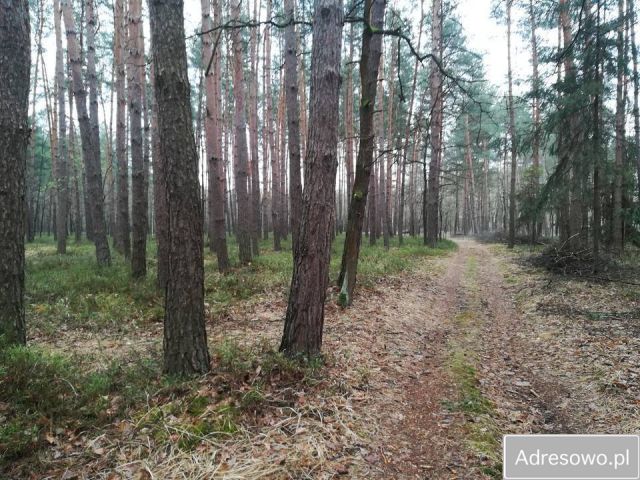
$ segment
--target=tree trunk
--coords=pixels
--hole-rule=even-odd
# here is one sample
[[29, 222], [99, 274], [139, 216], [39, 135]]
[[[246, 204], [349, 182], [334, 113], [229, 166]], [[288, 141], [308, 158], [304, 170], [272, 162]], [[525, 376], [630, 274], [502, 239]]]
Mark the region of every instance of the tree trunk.
[[[593, 232], [592, 236], [593, 246], [593, 272], [598, 274], [600, 267], [601, 222], [602, 214], [600, 177], [602, 158], [601, 131], [602, 86], [601, 67], [600, 5], [598, 2], [597, 7], [596, 30], [596, 48], [595, 71], [595, 80], [598, 86], [598, 89], [593, 102], [593, 127], [594, 131], [593, 138], [594, 153], [593, 182], [593, 209], [592, 228]], [[635, 105], [637, 105], [637, 91], [636, 89]], [[592, 11], [589, 7], [588, 11]]]
[[[238, 210], [244, 213], [238, 216], [237, 238], [239, 247], [239, 260], [242, 265], [251, 262], [252, 257], [251, 244], [250, 208], [248, 193], [248, 152], [246, 130], [245, 103], [245, 81], [243, 68], [242, 43], [239, 29], [233, 29], [231, 33], [233, 48], [233, 80], [235, 104], [234, 126], [235, 132], [234, 165], [236, 198]], [[231, 17], [236, 23], [240, 21], [241, 0], [232, 0]]]
[[291, 219], [292, 243], [294, 258], [299, 254], [299, 235], [302, 205], [302, 194], [300, 152], [300, 112], [298, 96], [298, 87], [297, 42], [294, 22], [295, 16], [293, 0], [284, 0], [285, 16], [290, 19], [290, 23], [285, 29], [285, 80], [288, 135], [289, 167], [289, 185], [291, 205]]
[[30, 23], [28, 4], [27, 0], [8, 0], [1, 6], [0, 23], [0, 85], [2, 85], [2, 95], [0, 99], [0, 193], [0, 261], [0, 337], [10, 344], [26, 344], [24, 293], [25, 240], [25, 203], [27, 157], [30, 132], [28, 115], [30, 71], [31, 67]]
[[360, 65], [361, 89], [362, 94], [360, 104], [360, 138], [356, 166], [354, 185], [349, 207], [347, 229], [338, 284], [341, 288], [340, 301], [342, 305], [351, 305], [356, 281], [357, 269], [363, 225], [369, 190], [369, 184], [372, 168], [375, 143], [375, 134], [373, 125], [378, 79], [378, 72], [382, 50], [382, 36], [374, 34], [374, 30], [382, 30], [386, 0], [366, 0], [364, 8], [369, 27], [365, 26], [363, 32]]
[[[534, 10], [534, 1], [530, 0], [529, 7], [531, 31], [532, 67], [533, 71], [532, 82], [533, 95], [532, 112], [533, 127], [532, 148], [532, 166], [534, 170], [532, 177], [532, 192], [536, 199], [538, 195], [541, 171], [540, 166], [540, 138], [541, 134], [540, 101], [540, 93], [539, 62], [537, 36], [536, 31], [537, 27], [536, 16]], [[538, 213], [535, 213], [531, 221], [531, 243], [534, 244], [537, 238], [541, 226], [539, 223]]]
[[63, 55], [61, 25], [61, 14], [58, 0], [54, 0], [54, 21], [56, 48], [56, 71], [55, 88], [57, 101], [58, 127], [58, 135], [57, 150], [55, 154], [56, 213], [56, 226], [57, 254], [66, 254], [68, 206], [68, 157], [66, 124], [65, 85], [64, 62]]
[[[271, 27], [266, 24], [264, 35], [265, 48], [264, 71], [265, 119], [266, 136], [264, 135], [266, 142], [268, 146], [265, 145], [265, 151], [269, 150], [271, 169], [271, 207], [272, 225], [274, 240], [274, 251], [281, 251], [280, 215], [279, 207], [280, 193], [280, 169], [274, 132], [273, 117], [273, 108], [271, 68], [271, 37], [270, 33]], [[271, 18], [272, 12], [272, 0], [267, 0], [267, 18]]]
[[[307, 106], [306, 85], [307, 85], [306, 78], [304, 55], [301, 55], [300, 60], [298, 80], [299, 103], [300, 109], [300, 129], [301, 151], [303, 155], [306, 151], [308, 128]], [[300, 46], [299, 51], [303, 53], [304, 49], [303, 37], [298, 39]], [[302, 167], [304, 168], [305, 164], [304, 157], [302, 160]]]
[[74, 190], [75, 206], [74, 211], [75, 221], [75, 242], [80, 244], [82, 237], [82, 210], [80, 198], [80, 191], [79, 178], [76, 159], [76, 154], [75, 131], [73, 116], [73, 94], [71, 85], [72, 81], [67, 81], [67, 93], [69, 101], [69, 132], [68, 143], [69, 159], [73, 170], [74, 184]]
[[511, 171], [510, 182], [509, 205], [509, 220], [508, 247], [513, 248], [515, 244], [516, 217], [516, 179], [517, 157], [517, 145], [515, 135], [515, 112], [513, 98], [513, 77], [511, 55], [511, 13], [513, 0], [507, 0], [507, 34], [508, 56], [508, 98], [509, 120], [509, 134], [511, 142]]
[[383, 82], [384, 70], [384, 43], [378, 71], [378, 86], [376, 90], [376, 99], [375, 103], [378, 107], [377, 115], [374, 113], [374, 137], [378, 140], [373, 142], [377, 149], [374, 149], [374, 155], [370, 185], [371, 195], [368, 205], [369, 213], [369, 242], [370, 246], [375, 246], [380, 233], [380, 221], [379, 213], [381, 210], [381, 203], [380, 198], [383, 194], [384, 186], [381, 182], [380, 175], [381, 171], [380, 164], [384, 162], [382, 152], [384, 148], [384, 87]]
[[104, 212], [104, 196], [100, 160], [100, 155], [97, 92], [97, 81], [95, 71], [95, 49], [93, 40], [95, 34], [96, 20], [93, 14], [92, 0], [87, 2], [87, 46], [88, 50], [87, 59], [87, 75], [89, 80], [91, 112], [91, 119], [87, 107], [87, 96], [82, 75], [82, 64], [71, 0], [62, 0], [61, 5], [66, 27], [67, 47], [72, 73], [72, 82], [80, 130], [87, 185], [86, 204], [90, 210], [91, 224], [92, 228], [91, 237], [95, 244], [97, 263], [102, 266], [110, 265], [111, 261], [109, 245], [107, 239]]
[[430, 137], [431, 149], [431, 154], [426, 195], [426, 200], [423, 210], [423, 222], [426, 221], [424, 234], [425, 244], [435, 248], [437, 241], [439, 229], [439, 217], [438, 213], [440, 192], [440, 160], [442, 153], [442, 136], [443, 85], [440, 67], [442, 59], [442, 0], [434, 0], [432, 6], [432, 29], [431, 33], [432, 47], [432, 56], [430, 62], [430, 74], [429, 85], [430, 93], [431, 133]]
[[165, 170], [164, 180], [168, 214], [168, 259], [169, 269], [166, 289], [164, 331], [164, 373], [183, 375], [207, 372], [210, 368], [204, 317], [204, 283], [202, 206], [199, 196], [198, 173], [198, 162], [192, 127], [192, 119], [187, 64], [182, 0], [151, 0], [149, 4], [158, 122], [159, 148]]
[[386, 157], [386, 168], [383, 175], [386, 175], [385, 183], [383, 213], [383, 240], [385, 248], [389, 250], [390, 244], [390, 238], [393, 233], [392, 228], [392, 179], [393, 157], [393, 146], [395, 139], [395, 120], [394, 113], [396, 64], [398, 51], [396, 42], [394, 41], [389, 61], [390, 65], [390, 72], [387, 81], [389, 86], [387, 122], [386, 135], [386, 146], [387, 150]]
[[125, 84], [125, 49], [126, 35], [124, 18], [125, 14], [124, 0], [115, 0], [114, 21], [114, 53], [116, 68], [115, 88], [116, 92], [116, 162], [118, 169], [118, 184], [117, 207], [115, 241], [115, 248], [124, 255], [126, 259], [130, 258], [131, 248], [129, 210], [129, 178], [126, 139], [126, 107]]
[[640, 88], [640, 79], [638, 69], [638, 51], [636, 42], [635, 23], [636, 18], [635, 9], [635, 0], [628, 0], [628, 9], [630, 13], [629, 21], [631, 26], [631, 44], [633, 64], [633, 78], [634, 98], [633, 109], [634, 125], [635, 159], [638, 181], [637, 185], [638, 191], [638, 199], [640, 203], [640, 106], [639, 102]]
[[611, 242], [613, 249], [619, 252], [623, 250], [624, 246], [623, 233], [623, 210], [622, 201], [624, 157], [625, 127], [625, 97], [623, 93], [626, 63], [624, 48], [624, 0], [618, 0], [618, 18], [617, 39], [616, 43], [617, 51], [617, 76], [616, 99], [615, 130], [615, 154], [614, 177], [613, 211], [612, 226], [612, 235]]
[[279, 177], [280, 183], [279, 215], [280, 221], [280, 230], [282, 239], [286, 241], [289, 231], [289, 219], [287, 189], [287, 171], [286, 152], [287, 148], [286, 135], [286, 97], [284, 77], [284, 73], [281, 69], [279, 99], [277, 113], [277, 133], [276, 137], [278, 141], [278, 150], [280, 173]]
[[[29, 149], [29, 154], [26, 172], [26, 240], [31, 243], [35, 238], [36, 216], [34, 201], [34, 193], [35, 187], [34, 180], [38, 180], [36, 173], [36, 137], [35, 132], [30, 136]], [[44, 0], [38, 1], [38, 7], [36, 35], [36, 58], [34, 64], [34, 70], [32, 94], [31, 109], [31, 125], [35, 130], [36, 118], [36, 105], [39, 70], [39, 61], [42, 55], [42, 38], [44, 22], [43, 16], [44, 6]]]
[[345, 97], [344, 106], [345, 111], [344, 115], [345, 129], [345, 148], [346, 180], [347, 202], [351, 197], [354, 178], [353, 161], [353, 153], [355, 135], [354, 130], [354, 118], [353, 114], [354, 104], [353, 71], [353, 64], [354, 24], [351, 22], [349, 33], [349, 55], [346, 67]]
[[[259, 247], [259, 243], [261, 235], [261, 214], [259, 164], [258, 145], [259, 140], [258, 135], [258, 45], [257, 37], [258, 28], [254, 26], [251, 30], [250, 43], [251, 67], [251, 74], [249, 107], [250, 113], [249, 123], [250, 141], [250, 148], [251, 206], [252, 221], [251, 225], [252, 231], [251, 236], [253, 252], [256, 256], [260, 254]], [[258, 16], [258, 0], [254, 0], [254, 10], [253, 17], [257, 22]]]
[[[580, 190], [581, 186], [582, 166], [576, 153], [576, 147], [581, 145], [583, 140], [583, 131], [580, 127], [581, 119], [572, 99], [569, 99], [569, 107], [566, 120], [560, 124], [563, 131], [559, 133], [560, 155], [560, 161], [561, 167], [568, 178], [568, 188], [562, 189], [560, 215], [561, 231], [561, 240], [568, 243], [571, 248], [578, 249], [582, 242], [581, 229], [581, 222], [583, 206], [582, 197]], [[570, 6], [567, 0], [560, 0], [560, 31], [564, 45], [564, 69], [565, 75], [564, 84], [565, 96], [580, 95], [576, 69], [571, 47], [575, 41], [572, 32], [571, 19], [569, 10]]]
[[[412, 238], [416, 236], [416, 214], [415, 216], [417, 182], [415, 170], [418, 158], [418, 146], [420, 135], [420, 130], [417, 128], [413, 136], [410, 173], [409, 174], [409, 193], [408, 197], [409, 205], [409, 234]], [[400, 208], [402, 216], [399, 220], [399, 232], [404, 226], [404, 194], [405, 180], [401, 178], [401, 206]], [[404, 179], [406, 172], [406, 163], [404, 160], [402, 168], [403, 169], [402, 176]]]
[[270, 100], [267, 91], [269, 87], [267, 79], [267, 59], [266, 55], [267, 49], [267, 34], [269, 26], [265, 26], [265, 38], [263, 46], [263, 73], [263, 102], [262, 141], [263, 147], [262, 174], [263, 186], [261, 212], [262, 218], [262, 222], [263, 240], [268, 240], [269, 226], [269, 211], [270, 205], [269, 184], [269, 163], [268, 159], [269, 153], [269, 147], [268, 126], [269, 118], [267, 114], [267, 107]]
[[[223, 122], [221, 68], [221, 30], [215, 34], [217, 45], [213, 59], [210, 58], [213, 53], [212, 38], [208, 35], [203, 35], [203, 65], [207, 65], [211, 60], [211, 69], [205, 79], [207, 109], [205, 120], [206, 147], [209, 173], [208, 183], [209, 195], [209, 225], [210, 247], [216, 253], [219, 272], [226, 272], [230, 266], [227, 247], [225, 224], [225, 177], [222, 150], [222, 128]], [[215, 18], [215, 22], [211, 22], [209, 1], [205, 0], [201, 2], [203, 10], [202, 26], [203, 31], [210, 30], [214, 25], [218, 27], [222, 23], [220, 0], [213, 0], [213, 11]]]
[[141, 278], [146, 276], [146, 245], [147, 219], [144, 159], [143, 150], [142, 109], [142, 88], [145, 75], [144, 71], [145, 65], [143, 54], [144, 50], [141, 34], [142, 25], [141, 6], [141, 0], [129, 0], [128, 23], [128, 31], [129, 57], [127, 62], [128, 78], [128, 100], [130, 120], [130, 138], [132, 181], [132, 239], [131, 260], [132, 274], [133, 278]]
[[468, 191], [465, 195], [465, 201], [468, 209], [465, 213], [468, 217], [468, 221], [467, 230], [475, 234], [477, 233], [476, 222], [476, 217], [475, 200], [476, 196], [475, 191], [475, 179], [473, 167], [473, 159], [471, 145], [471, 137], [469, 125], [469, 117], [468, 113], [465, 117], [465, 146], [466, 152], [465, 157], [468, 182]]
[[311, 356], [319, 354], [321, 349], [324, 318], [324, 306], [328, 284], [331, 243], [331, 234], [334, 216], [334, 201], [337, 161], [337, 152], [339, 117], [339, 105], [343, 12], [343, 0], [315, 0], [315, 9], [313, 35], [311, 85], [309, 122], [310, 126], [306, 158], [305, 185], [299, 243], [300, 252], [295, 260], [284, 330], [280, 350], [291, 356], [300, 355]]
[[[370, 174], [369, 188], [370, 192], [370, 200], [367, 205], [369, 219], [368, 223], [369, 227], [369, 245], [375, 247], [378, 233], [377, 230], [377, 219], [378, 189], [377, 166], [374, 159]], [[374, 157], [375, 155], [375, 146], [374, 148]]]
[[139, 82], [141, 86], [142, 92], [141, 99], [143, 119], [143, 176], [144, 180], [143, 185], [144, 193], [141, 207], [145, 212], [145, 243], [149, 235], [153, 233], [153, 212], [152, 212], [150, 184], [151, 166], [150, 152], [151, 146], [150, 135], [151, 109], [150, 98], [148, 94], [149, 81], [147, 75], [145, 49], [144, 28], [139, 27], [139, 43], [141, 46], [141, 57], [144, 65], [138, 71], [140, 78]]
[[[218, 43], [221, 37], [218, 31], [211, 33], [213, 26], [211, 14], [211, 0], [201, 0], [201, 29], [203, 33], [201, 37], [202, 42], [201, 57], [201, 66], [204, 70], [204, 88], [205, 98], [204, 121], [204, 132], [205, 138], [204, 147], [206, 158], [206, 166], [208, 173], [208, 198], [207, 205], [209, 241], [210, 249], [214, 252], [214, 223], [213, 212], [215, 199], [213, 193], [213, 184], [215, 183], [214, 158], [215, 143], [216, 139], [214, 130], [216, 126], [216, 109], [217, 105], [214, 70], [209, 62], [213, 62], [213, 36]], [[216, 52], [219, 48], [216, 43]]]
[[[110, 98], [110, 108], [109, 117], [107, 117], [105, 106], [104, 97], [101, 92], [100, 96], [102, 109], [105, 132], [105, 155], [106, 159], [105, 180], [105, 208], [107, 232], [108, 235], [114, 235], [115, 229], [115, 214], [114, 210], [115, 206], [115, 180], [113, 174], [114, 165], [113, 144], [113, 130], [112, 126], [113, 114], [113, 99], [114, 95], [111, 91]], [[110, 83], [113, 84], [115, 79], [115, 62], [113, 62], [111, 73], [111, 78]]]
[[166, 161], [160, 150], [157, 95], [157, 87], [155, 83], [155, 68], [153, 62], [151, 65], [151, 80], [153, 93], [151, 127], [152, 159], [153, 159], [154, 205], [155, 232], [157, 247], [157, 273], [156, 284], [158, 289], [162, 292], [166, 292], [169, 273], [169, 215], [167, 201], [166, 180]]

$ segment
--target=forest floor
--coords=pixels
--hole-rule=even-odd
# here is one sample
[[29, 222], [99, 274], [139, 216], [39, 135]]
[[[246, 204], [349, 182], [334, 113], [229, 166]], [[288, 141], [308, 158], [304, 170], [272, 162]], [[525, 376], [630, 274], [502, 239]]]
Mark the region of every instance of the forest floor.
[[[460, 238], [457, 249], [428, 250], [416, 245], [363, 250], [362, 284], [351, 308], [343, 310], [337, 306], [335, 289], [327, 302], [323, 360], [305, 365], [294, 364], [275, 352], [281, 332], [289, 265], [286, 254], [266, 253], [250, 273], [219, 277], [207, 271], [208, 333], [213, 359], [213, 373], [191, 381], [164, 378], [158, 373], [162, 338], [161, 311], [156, 297], [142, 284], [119, 294], [126, 302], [98, 292], [75, 299], [58, 290], [82, 287], [71, 281], [96, 285], [95, 272], [87, 272], [85, 281], [70, 259], [66, 275], [36, 278], [41, 270], [61, 268], [48, 252], [31, 251], [32, 289], [30, 312], [32, 323], [31, 347], [6, 354], [0, 360], [0, 420], [13, 427], [0, 428], [0, 447], [6, 463], [0, 457], [0, 478], [101, 478], [110, 479], [299, 478], [464, 479], [501, 478], [501, 440], [506, 433], [636, 433], [640, 427], [640, 287], [628, 283], [597, 283], [548, 273], [523, 261], [532, 253], [523, 248], [513, 250]], [[10, 395], [43, 395], [45, 399], [16, 399]], [[128, 325], [112, 319], [132, 318]]]

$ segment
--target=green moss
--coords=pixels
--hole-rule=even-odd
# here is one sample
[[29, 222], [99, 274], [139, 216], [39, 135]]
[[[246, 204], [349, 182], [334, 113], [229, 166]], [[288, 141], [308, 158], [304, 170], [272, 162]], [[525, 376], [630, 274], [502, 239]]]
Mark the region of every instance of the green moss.
[[194, 396], [189, 402], [187, 410], [188, 413], [195, 416], [199, 416], [203, 414], [206, 410], [209, 405], [210, 401], [208, 397], [202, 396]]
[[259, 384], [254, 386], [250, 390], [243, 394], [241, 399], [240, 408], [244, 410], [250, 410], [255, 409], [263, 404], [265, 400], [265, 397]]
[[342, 291], [339, 293], [338, 300], [338, 305], [342, 307], [342, 308], [346, 308], [348, 305], [348, 295], [346, 292]]
[[459, 400], [452, 406], [456, 411], [460, 411], [464, 413], [474, 415], [491, 413], [492, 407], [491, 402], [482, 395], [476, 376], [476, 370], [468, 360], [464, 351], [454, 351], [450, 359], [449, 367], [458, 388]]
[[468, 257], [467, 264], [467, 273], [472, 279], [476, 276], [477, 272], [477, 258], [472, 255]]
[[493, 403], [482, 394], [477, 377], [475, 368], [470, 360], [468, 352], [459, 348], [452, 351], [449, 362], [449, 370], [457, 388], [458, 398], [452, 402], [448, 402], [445, 406], [452, 411], [462, 412], [470, 421], [465, 424], [466, 440], [470, 448], [481, 456], [487, 457], [491, 463], [480, 467], [482, 471], [493, 478], [501, 478], [501, 442], [502, 433], [494, 421], [495, 412]]
[[35, 416], [24, 416], [4, 421], [0, 415], [0, 466], [3, 460], [11, 460], [19, 457], [31, 451], [39, 442], [39, 434], [41, 426], [37, 425]]
[[456, 326], [461, 327], [466, 327], [470, 325], [475, 318], [475, 314], [472, 311], [466, 310], [457, 314], [454, 320]]

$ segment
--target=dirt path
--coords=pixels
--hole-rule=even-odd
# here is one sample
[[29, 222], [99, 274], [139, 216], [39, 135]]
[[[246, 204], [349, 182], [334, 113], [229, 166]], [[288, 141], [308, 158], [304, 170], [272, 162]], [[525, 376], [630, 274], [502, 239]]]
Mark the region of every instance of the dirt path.
[[522, 316], [517, 310], [504, 276], [504, 260], [494, 255], [488, 247], [469, 239], [457, 239], [460, 248], [455, 254], [438, 262], [443, 273], [433, 280], [432, 272], [423, 271], [413, 276], [397, 294], [396, 299], [381, 312], [387, 323], [379, 338], [396, 356], [392, 359], [385, 355], [380, 360], [382, 373], [395, 365], [395, 372], [369, 393], [392, 401], [374, 400], [369, 408], [384, 412], [378, 447], [382, 459], [375, 464], [374, 472], [380, 478], [470, 479], [481, 478], [501, 478], [501, 437], [505, 433], [562, 432], [583, 431], [579, 417], [570, 415], [567, 401], [572, 393], [563, 384], [548, 376], [547, 371], [529, 368], [537, 347]]

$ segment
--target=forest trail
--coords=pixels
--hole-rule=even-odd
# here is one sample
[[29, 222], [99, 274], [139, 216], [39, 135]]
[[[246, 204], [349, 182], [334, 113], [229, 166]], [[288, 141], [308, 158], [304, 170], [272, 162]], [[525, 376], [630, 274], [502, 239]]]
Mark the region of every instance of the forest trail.
[[382, 424], [384, 433], [381, 437], [380, 448], [384, 453], [379, 478], [427, 478], [432, 479], [501, 478], [501, 438], [503, 433], [553, 433], [583, 431], [579, 415], [570, 415], [567, 400], [571, 395], [566, 386], [553, 380], [544, 369], [534, 370], [528, 367], [536, 355], [536, 337], [527, 334], [526, 322], [517, 310], [505, 279], [505, 259], [493, 253], [490, 247], [467, 238], [455, 239], [460, 247], [454, 255], [439, 260], [443, 273], [431, 281], [427, 272], [421, 270], [398, 293], [396, 314], [391, 308], [384, 317], [388, 322], [383, 335], [386, 349], [400, 353], [393, 363], [397, 365], [393, 388], [401, 399], [396, 405], [382, 404], [379, 411], [392, 412]]

